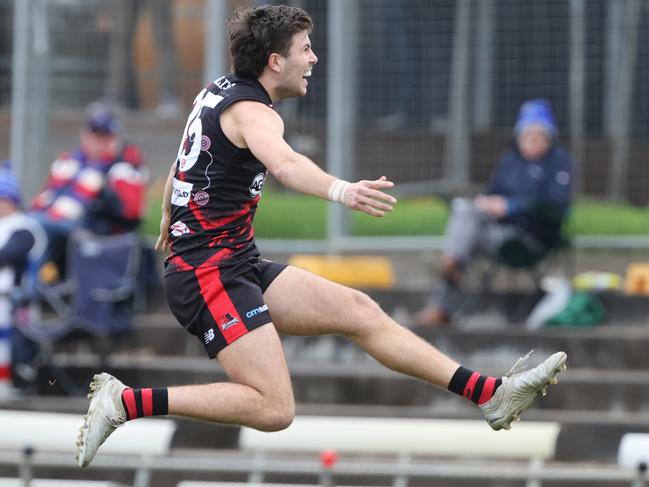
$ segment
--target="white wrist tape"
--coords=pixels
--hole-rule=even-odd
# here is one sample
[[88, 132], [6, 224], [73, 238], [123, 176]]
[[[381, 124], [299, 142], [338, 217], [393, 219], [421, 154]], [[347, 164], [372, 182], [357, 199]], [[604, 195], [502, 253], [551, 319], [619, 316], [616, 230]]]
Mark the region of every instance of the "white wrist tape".
[[329, 200], [343, 204], [344, 204], [344, 200], [345, 192], [347, 188], [351, 183], [347, 181], [339, 179], [336, 179], [331, 185], [328, 191], [328, 196]]

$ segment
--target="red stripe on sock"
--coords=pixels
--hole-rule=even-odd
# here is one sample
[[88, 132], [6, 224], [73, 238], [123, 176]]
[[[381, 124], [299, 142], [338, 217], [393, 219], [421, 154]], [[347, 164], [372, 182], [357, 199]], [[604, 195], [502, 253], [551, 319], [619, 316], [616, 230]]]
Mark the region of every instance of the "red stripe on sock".
[[492, 377], [488, 377], [485, 382], [483, 388], [482, 392], [478, 401], [479, 405], [484, 403], [488, 401], [493, 396], [496, 378]]
[[0, 366], [0, 380], [7, 380], [11, 378], [11, 367], [9, 366]]
[[145, 417], [152, 416], [153, 410], [152, 388], [142, 388], [141, 391], [142, 402], [143, 408], [143, 412]]
[[463, 396], [468, 399], [471, 400], [473, 392], [474, 392], [477, 381], [480, 376], [480, 374], [476, 372], [473, 372], [468, 381], [463, 391]]
[[132, 388], [126, 388], [122, 393], [122, 398], [126, 406], [127, 410], [127, 416], [129, 420], [137, 418], [137, 410], [135, 400], [134, 392]]

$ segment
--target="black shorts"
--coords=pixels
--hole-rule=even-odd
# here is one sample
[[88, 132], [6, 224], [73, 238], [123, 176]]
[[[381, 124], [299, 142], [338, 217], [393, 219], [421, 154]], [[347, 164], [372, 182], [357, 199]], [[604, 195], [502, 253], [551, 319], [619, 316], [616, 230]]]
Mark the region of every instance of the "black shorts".
[[196, 336], [202, 343], [209, 357], [213, 358], [225, 347], [251, 330], [271, 321], [270, 313], [263, 300], [263, 293], [277, 276], [285, 269], [286, 265], [265, 260], [255, 259], [220, 267], [208, 267], [173, 273], [165, 276], [165, 295], [170, 310], [187, 331]]

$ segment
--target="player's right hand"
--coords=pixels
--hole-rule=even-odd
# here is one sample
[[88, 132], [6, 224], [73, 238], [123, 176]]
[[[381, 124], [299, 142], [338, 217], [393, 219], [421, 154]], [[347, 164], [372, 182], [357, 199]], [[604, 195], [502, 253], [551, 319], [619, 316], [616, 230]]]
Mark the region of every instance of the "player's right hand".
[[393, 211], [393, 205], [397, 203], [397, 199], [381, 190], [394, 187], [394, 183], [383, 176], [377, 180], [363, 180], [350, 184], [346, 189], [344, 195], [344, 204], [348, 208], [364, 212], [372, 216], [378, 217], [382, 217], [388, 212]]
[[163, 212], [160, 224], [160, 232], [154, 247], [155, 251], [165, 251], [168, 247], [168, 238], [169, 232], [170, 214]]

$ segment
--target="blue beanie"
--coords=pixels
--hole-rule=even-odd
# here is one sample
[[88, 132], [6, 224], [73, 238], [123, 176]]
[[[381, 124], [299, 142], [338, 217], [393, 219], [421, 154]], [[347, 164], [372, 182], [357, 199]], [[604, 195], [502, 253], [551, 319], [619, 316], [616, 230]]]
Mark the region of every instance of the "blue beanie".
[[557, 133], [557, 128], [552, 110], [548, 101], [544, 99], [538, 98], [524, 102], [521, 106], [516, 124], [514, 128], [514, 134], [518, 136], [528, 127], [532, 125], [537, 125], [543, 127], [550, 137], [555, 137]]
[[18, 180], [10, 169], [6, 165], [2, 164], [0, 167], [0, 199], [5, 199], [11, 201], [15, 206], [20, 207], [21, 205], [21, 192]]

